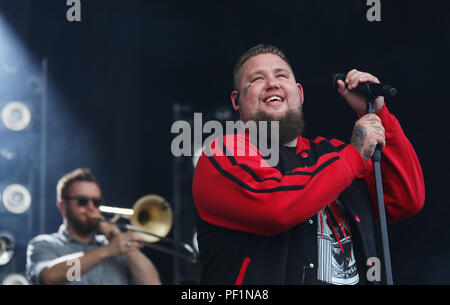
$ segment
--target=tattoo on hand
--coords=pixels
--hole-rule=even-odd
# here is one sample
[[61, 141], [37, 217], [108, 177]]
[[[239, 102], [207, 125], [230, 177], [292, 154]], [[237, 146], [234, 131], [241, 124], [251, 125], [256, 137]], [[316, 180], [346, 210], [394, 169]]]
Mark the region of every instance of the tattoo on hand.
[[363, 153], [364, 158], [368, 160], [373, 155], [376, 145], [376, 143], [372, 143], [368, 145], [370, 146], [366, 148]]
[[350, 143], [352, 145], [361, 153], [364, 145], [364, 141], [366, 137], [367, 133], [367, 132], [364, 126], [358, 125], [356, 127], [355, 125]]

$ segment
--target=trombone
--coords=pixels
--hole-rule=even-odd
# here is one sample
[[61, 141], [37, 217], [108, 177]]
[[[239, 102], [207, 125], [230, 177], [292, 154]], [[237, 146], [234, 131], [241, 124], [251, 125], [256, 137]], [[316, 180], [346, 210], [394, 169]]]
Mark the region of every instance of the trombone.
[[[139, 234], [144, 240], [144, 246], [155, 249], [165, 253], [180, 257], [192, 263], [196, 263], [198, 259], [199, 253], [192, 247], [188, 244], [168, 238], [166, 237], [170, 231], [173, 223], [173, 217], [172, 210], [169, 204], [163, 197], [153, 194], [142, 196], [134, 205], [132, 209], [114, 207], [103, 205], [99, 206], [99, 210], [103, 213], [113, 214], [114, 216], [111, 220], [97, 219], [99, 221], [105, 221], [117, 225], [120, 229], [125, 230], [133, 231]], [[163, 241], [180, 246], [189, 253], [187, 254], [182, 253], [173, 250], [167, 247], [154, 244], [160, 241]], [[121, 224], [116, 222], [121, 218], [129, 219], [130, 224]]]

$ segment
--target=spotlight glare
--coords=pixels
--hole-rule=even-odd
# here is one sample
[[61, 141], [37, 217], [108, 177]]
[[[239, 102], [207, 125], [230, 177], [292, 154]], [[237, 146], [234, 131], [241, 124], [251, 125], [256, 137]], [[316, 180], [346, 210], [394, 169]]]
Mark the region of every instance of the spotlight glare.
[[31, 196], [28, 190], [24, 186], [17, 184], [13, 184], [6, 187], [2, 194], [2, 200], [3, 204], [7, 210], [15, 214], [19, 214], [23, 213], [28, 210], [31, 204]]
[[21, 274], [13, 273], [14, 274], [9, 274], [9, 275], [5, 277], [2, 283], [4, 285], [29, 285], [29, 283], [25, 276]]
[[7, 128], [14, 131], [18, 131], [22, 130], [27, 127], [30, 122], [31, 118], [30, 110], [24, 103], [17, 101], [12, 101], [7, 104], [4, 108], [2, 112], [2, 119], [4, 123]]

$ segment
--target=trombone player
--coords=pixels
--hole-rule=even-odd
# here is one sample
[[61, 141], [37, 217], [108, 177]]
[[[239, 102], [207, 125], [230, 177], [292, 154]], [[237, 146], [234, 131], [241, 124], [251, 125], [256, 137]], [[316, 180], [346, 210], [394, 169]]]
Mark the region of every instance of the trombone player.
[[134, 232], [123, 233], [113, 224], [97, 220], [102, 218], [98, 208], [102, 203], [100, 185], [89, 169], [77, 169], [61, 177], [57, 185], [57, 206], [63, 217], [63, 222], [57, 233], [39, 235], [31, 240], [28, 245], [27, 252], [26, 274], [30, 282], [34, 284], [80, 284], [103, 285], [125, 285], [129, 284], [148, 285], [157, 285], [161, 283], [157, 269], [153, 264], [140, 250], [143, 245], [143, 238]]

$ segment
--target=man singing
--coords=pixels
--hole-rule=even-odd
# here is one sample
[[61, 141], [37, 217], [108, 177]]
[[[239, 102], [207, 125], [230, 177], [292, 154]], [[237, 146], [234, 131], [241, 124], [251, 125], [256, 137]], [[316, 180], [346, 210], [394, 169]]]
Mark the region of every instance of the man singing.
[[[382, 96], [374, 101], [375, 114], [366, 114], [366, 100], [352, 91], [358, 84], [367, 82], [380, 83], [375, 76], [354, 69], [348, 72], [344, 81], [338, 81], [338, 92], [359, 116], [348, 144], [335, 139], [329, 140], [321, 137], [311, 140], [303, 137], [303, 88], [296, 80], [289, 62], [282, 51], [270, 45], [257, 45], [241, 56], [234, 69], [234, 89], [231, 94], [231, 102], [243, 122], [279, 121], [279, 162], [275, 165], [268, 165], [249, 133], [244, 131], [227, 135], [208, 146], [197, 163], [193, 184], [194, 203], [198, 212], [197, 224], [200, 259], [203, 265], [201, 283], [208, 284], [364, 284], [377, 282], [366, 277], [368, 258], [376, 257], [382, 260], [378, 229], [377, 206], [373, 168], [371, 158], [377, 145], [382, 149], [381, 167], [383, 175], [384, 198], [388, 223], [412, 216], [423, 207], [425, 195], [422, 171], [415, 152], [396, 119], [389, 111]], [[254, 154], [240, 154], [235, 152], [236, 143], [247, 145]]]

